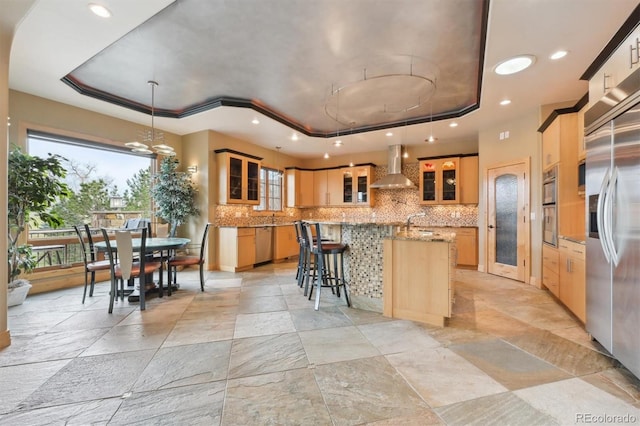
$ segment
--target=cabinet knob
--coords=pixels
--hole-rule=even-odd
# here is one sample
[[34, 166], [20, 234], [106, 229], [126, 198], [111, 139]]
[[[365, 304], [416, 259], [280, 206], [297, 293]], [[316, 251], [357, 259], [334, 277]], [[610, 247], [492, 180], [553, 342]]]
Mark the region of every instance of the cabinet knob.
[[489, 230], [490, 229], [494, 229], [495, 228], [494, 225], [488, 225]]

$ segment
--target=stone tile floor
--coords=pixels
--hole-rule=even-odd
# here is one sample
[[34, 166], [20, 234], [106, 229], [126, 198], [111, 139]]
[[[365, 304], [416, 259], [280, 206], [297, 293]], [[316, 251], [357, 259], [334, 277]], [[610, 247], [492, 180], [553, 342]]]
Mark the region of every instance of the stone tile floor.
[[517, 282], [469, 270], [457, 270], [455, 314], [444, 329], [383, 317], [379, 314], [345, 307], [344, 301], [324, 290], [321, 308], [317, 313], [295, 284], [293, 263], [266, 265], [246, 273], [209, 272], [204, 293], [200, 292], [197, 270], [180, 272], [181, 288], [173, 296], [148, 300], [147, 311], [139, 312], [137, 305], [119, 301], [112, 315], [107, 313], [108, 298], [106, 282], [98, 285], [95, 296], [81, 305], [82, 287], [32, 296], [22, 305], [8, 309], [12, 345], [0, 351], [0, 425], [81, 424], [259, 425], [264, 424], [331, 425], [524, 424], [640, 423], [640, 382], [591, 341], [581, 325], [545, 292]]

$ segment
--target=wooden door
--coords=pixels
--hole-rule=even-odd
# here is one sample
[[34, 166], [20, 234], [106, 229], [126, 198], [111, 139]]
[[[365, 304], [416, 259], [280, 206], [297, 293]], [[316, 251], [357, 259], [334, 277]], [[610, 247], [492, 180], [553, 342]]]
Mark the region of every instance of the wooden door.
[[488, 168], [486, 173], [487, 191], [487, 272], [523, 282], [529, 282], [530, 258], [529, 189], [530, 182], [529, 171], [529, 158], [525, 161]]

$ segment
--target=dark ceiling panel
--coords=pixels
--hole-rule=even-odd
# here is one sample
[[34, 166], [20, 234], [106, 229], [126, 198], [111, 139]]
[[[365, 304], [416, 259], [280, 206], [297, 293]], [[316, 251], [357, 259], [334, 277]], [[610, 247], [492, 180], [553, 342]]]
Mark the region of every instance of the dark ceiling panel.
[[[478, 108], [489, 0], [392, 0], [373, 2], [366, 0], [240, 0], [236, 1], [206, 0], [178, 0], [67, 75], [62, 79], [81, 93], [143, 112], [149, 112], [151, 93], [146, 81], [155, 80], [160, 84], [155, 93], [156, 115], [179, 118], [223, 105], [253, 108], [309, 135], [320, 136], [345, 131], [364, 131], [406, 123], [424, 122], [434, 117], [458, 116]], [[428, 98], [432, 88], [424, 80], [433, 81], [436, 87], [433, 97]]]

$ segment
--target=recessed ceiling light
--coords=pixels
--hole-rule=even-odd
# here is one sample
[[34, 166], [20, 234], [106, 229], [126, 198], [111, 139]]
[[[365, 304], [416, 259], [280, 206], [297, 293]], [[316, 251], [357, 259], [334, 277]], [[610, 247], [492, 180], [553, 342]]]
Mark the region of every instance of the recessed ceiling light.
[[255, 118], [250, 122], [255, 125], [256, 125], [260, 123], [260, 121], [256, 118]]
[[550, 59], [555, 60], [560, 59], [564, 57], [568, 54], [568, 52], [564, 50], [559, 50], [550, 55]]
[[511, 100], [507, 99], [503, 99], [505, 100], [500, 101], [500, 105], [505, 106], [505, 105], [509, 105], [511, 102]]
[[338, 147], [342, 146], [342, 142], [341, 140], [338, 140], [334, 141], [333, 145], [336, 147]]
[[498, 64], [494, 69], [495, 73], [502, 75], [508, 75], [516, 73], [522, 71], [532, 65], [535, 61], [535, 57], [532, 55], [521, 55], [506, 60]]
[[291, 137], [292, 142], [293, 141], [297, 141], [299, 138], [297, 134], [295, 133], [293, 133]]
[[93, 13], [98, 16], [103, 18], [107, 18], [111, 17], [111, 13], [105, 6], [98, 4], [94, 3], [90, 3], [88, 6]]
[[454, 122], [450, 123], [449, 126], [453, 128], [458, 126], [458, 123]]
[[388, 132], [387, 131], [386, 136], [389, 137], [393, 136], [393, 133], [392, 132]]
[[325, 152], [323, 158], [325, 159], [329, 159], [330, 157], [328, 153], [329, 152]]

